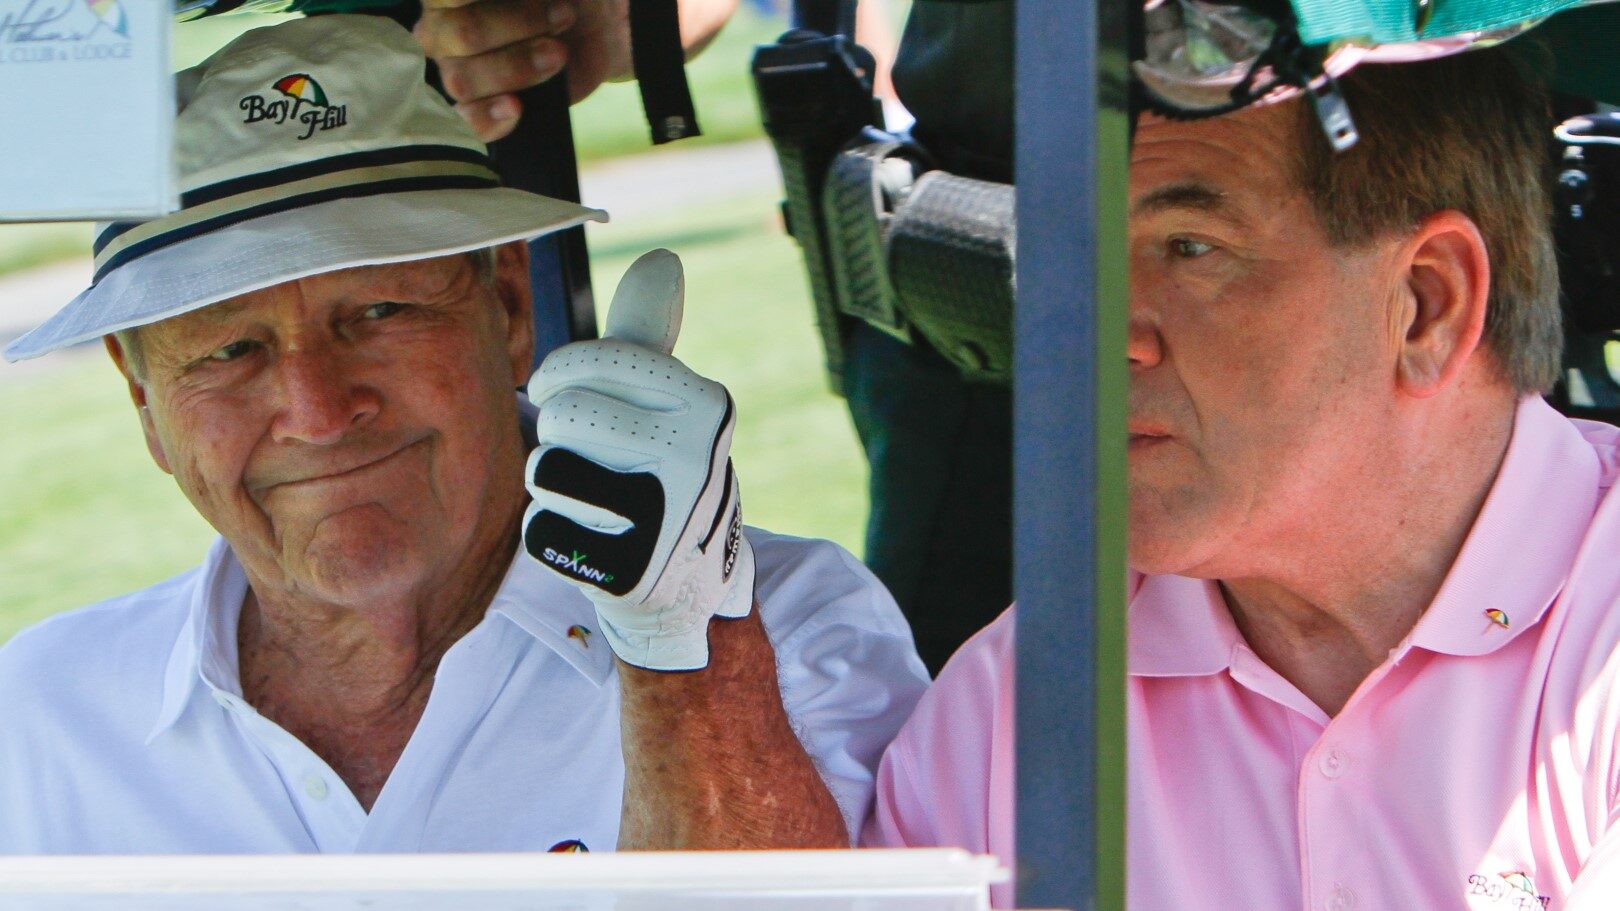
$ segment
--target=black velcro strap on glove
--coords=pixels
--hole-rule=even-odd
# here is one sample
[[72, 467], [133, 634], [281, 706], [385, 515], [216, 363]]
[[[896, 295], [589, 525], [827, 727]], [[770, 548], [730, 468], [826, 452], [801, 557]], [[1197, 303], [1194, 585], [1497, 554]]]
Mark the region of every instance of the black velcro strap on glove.
[[639, 583], [652, 557], [664, 517], [665, 501], [663, 486], [657, 475], [650, 472], [617, 472], [567, 450], [554, 447], [538, 458], [533, 485], [613, 512], [632, 522], [632, 527], [619, 535], [594, 530], [549, 510], [541, 511], [525, 528], [524, 543], [531, 556], [570, 577], [621, 597]]

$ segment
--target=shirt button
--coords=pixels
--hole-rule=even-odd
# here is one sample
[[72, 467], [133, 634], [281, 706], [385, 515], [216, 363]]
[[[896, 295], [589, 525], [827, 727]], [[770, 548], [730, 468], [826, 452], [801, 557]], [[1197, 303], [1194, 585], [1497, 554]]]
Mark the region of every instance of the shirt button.
[[324, 800], [328, 794], [328, 786], [325, 780], [317, 773], [310, 773], [304, 780], [304, 788], [307, 795], [312, 799], [318, 801]]
[[1341, 884], [1335, 884], [1329, 894], [1325, 905], [1326, 911], [1352, 911], [1356, 904], [1356, 897], [1354, 892]]
[[1339, 748], [1335, 747], [1330, 749], [1319, 758], [1319, 768], [1323, 776], [1329, 779], [1338, 779], [1344, 774], [1350, 764], [1349, 756]]

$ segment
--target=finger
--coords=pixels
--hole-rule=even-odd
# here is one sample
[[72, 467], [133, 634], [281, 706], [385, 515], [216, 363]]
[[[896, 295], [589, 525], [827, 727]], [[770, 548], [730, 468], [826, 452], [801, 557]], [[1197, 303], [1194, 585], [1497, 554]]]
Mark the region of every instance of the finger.
[[554, 473], [557, 469], [556, 458], [546, 459], [547, 454], [565, 450], [580, 458], [586, 458], [564, 446], [540, 445], [530, 452], [525, 468], [525, 487], [533, 503], [530, 512], [549, 510], [600, 533], [618, 535], [635, 527], [635, 522], [630, 518], [604, 505], [576, 496], [586, 492], [578, 489], [578, 479], [563, 478], [562, 482], [574, 484], [574, 488], [568, 491], [557, 490], [548, 484], [547, 470], [541, 467], [543, 459], [552, 464], [550, 482], [556, 483], [558, 479]]
[[738, 496], [738, 488], [734, 471], [729, 457], [730, 447], [735, 427], [734, 411], [728, 410], [716, 434], [710, 453], [708, 468], [694, 502], [693, 514], [698, 516], [717, 517], [727, 512], [727, 508]]
[[577, 15], [572, 4], [559, 0], [484, 0], [473, 5], [448, 9], [426, 10], [413, 29], [413, 33], [428, 55], [436, 59], [474, 56], [536, 38], [559, 35], [573, 25]]
[[616, 471], [648, 470], [657, 465], [662, 451], [672, 451], [679, 436], [665, 419], [603, 394], [588, 389], [568, 389], [542, 403], [536, 425], [538, 448], [554, 446], [566, 449]]
[[663, 489], [656, 474], [616, 472], [569, 451], [552, 448], [543, 453], [537, 469], [536, 486], [546, 491], [525, 512], [523, 542], [530, 555], [576, 582], [591, 584], [617, 596], [625, 596], [641, 581], [657, 549], [664, 508]]
[[492, 143], [504, 137], [514, 129], [521, 113], [521, 103], [514, 95], [499, 95], [492, 98], [456, 104], [455, 109], [484, 143]]
[[567, 51], [560, 41], [548, 38], [541, 38], [468, 57], [448, 57], [437, 60], [442, 83], [447, 93], [457, 102], [471, 102], [503, 94], [515, 93], [546, 81], [561, 71], [566, 61]]
[[605, 337], [637, 344], [664, 355], [672, 353], [681, 326], [684, 302], [684, 276], [680, 257], [666, 249], [656, 249], [644, 254], [634, 262], [619, 283], [608, 312]]
[[541, 490], [532, 492], [533, 500], [529, 512], [536, 514], [543, 512], [553, 512], [589, 530], [608, 535], [621, 535], [633, 528], [634, 524], [631, 520], [612, 511], [553, 491]]
[[532, 401], [542, 406], [555, 394], [571, 388], [585, 388], [624, 401], [649, 413], [684, 414], [694, 407], [722, 411], [726, 400], [724, 387], [695, 373], [671, 356], [658, 354], [642, 346], [610, 338], [574, 343], [552, 351], [529, 381], [528, 393]]

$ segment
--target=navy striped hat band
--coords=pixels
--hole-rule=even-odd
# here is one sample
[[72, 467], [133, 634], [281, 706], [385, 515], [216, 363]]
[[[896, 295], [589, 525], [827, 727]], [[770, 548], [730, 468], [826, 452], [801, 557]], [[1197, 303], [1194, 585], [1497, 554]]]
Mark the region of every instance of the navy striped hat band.
[[94, 241], [94, 285], [117, 268], [170, 245], [252, 219], [333, 200], [423, 190], [498, 188], [500, 181], [488, 155], [457, 145], [409, 145], [342, 154], [223, 181], [182, 193], [180, 211], [148, 222], [110, 223]]

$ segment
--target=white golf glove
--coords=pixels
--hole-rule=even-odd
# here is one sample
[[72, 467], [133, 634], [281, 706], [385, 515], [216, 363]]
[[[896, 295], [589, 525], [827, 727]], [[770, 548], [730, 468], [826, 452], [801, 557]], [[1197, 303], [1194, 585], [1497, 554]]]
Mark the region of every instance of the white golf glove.
[[606, 640], [623, 661], [642, 668], [671, 671], [700, 669], [708, 665], [707, 630], [711, 616], [739, 618], [752, 608], [755, 574], [752, 550], [743, 535], [738, 487], [729, 459], [735, 412], [728, 391], [670, 356], [682, 319], [684, 284], [680, 259], [668, 250], [656, 250], [639, 257], [622, 279], [610, 307], [605, 338], [566, 345], [548, 356], [530, 380], [529, 397], [539, 408], [536, 446], [525, 469], [532, 502], [524, 519], [524, 543], [530, 555], [580, 587], [596, 606]]

